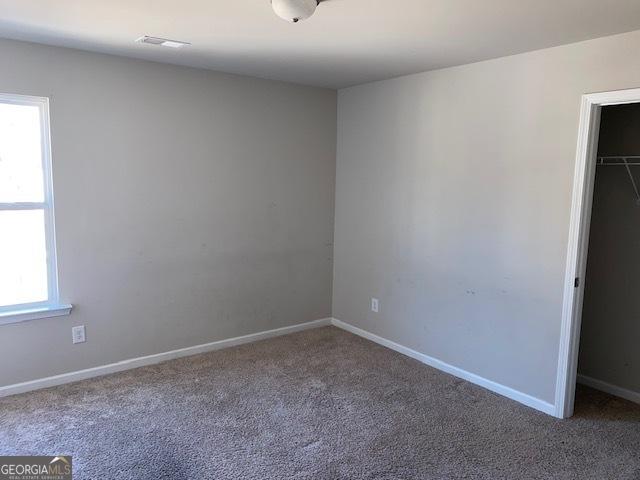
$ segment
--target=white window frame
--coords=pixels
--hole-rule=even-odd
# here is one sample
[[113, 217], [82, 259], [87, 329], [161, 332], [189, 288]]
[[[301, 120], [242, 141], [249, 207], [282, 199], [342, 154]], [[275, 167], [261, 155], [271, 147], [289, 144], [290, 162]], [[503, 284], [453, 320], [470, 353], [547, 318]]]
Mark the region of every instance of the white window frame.
[[60, 303], [58, 283], [56, 245], [55, 234], [54, 207], [49, 116], [49, 99], [45, 97], [30, 96], [0, 93], [0, 103], [38, 107], [40, 114], [40, 125], [44, 196], [43, 202], [14, 202], [6, 203], [0, 202], [0, 211], [43, 210], [44, 214], [47, 267], [48, 299], [44, 301], [5, 306], [0, 306], [0, 325], [39, 318], [67, 315], [71, 312], [72, 305]]

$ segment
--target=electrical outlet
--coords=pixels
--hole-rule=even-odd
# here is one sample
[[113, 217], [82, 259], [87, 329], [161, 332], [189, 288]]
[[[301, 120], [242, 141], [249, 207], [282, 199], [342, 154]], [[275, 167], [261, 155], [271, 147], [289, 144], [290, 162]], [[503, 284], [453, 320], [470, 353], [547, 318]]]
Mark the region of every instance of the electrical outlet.
[[371, 311], [376, 312], [376, 313], [379, 312], [379, 300], [376, 298], [371, 298]]
[[86, 342], [85, 329], [85, 325], [80, 325], [82, 326], [78, 326], [72, 327], [72, 338], [73, 344], [82, 343]]

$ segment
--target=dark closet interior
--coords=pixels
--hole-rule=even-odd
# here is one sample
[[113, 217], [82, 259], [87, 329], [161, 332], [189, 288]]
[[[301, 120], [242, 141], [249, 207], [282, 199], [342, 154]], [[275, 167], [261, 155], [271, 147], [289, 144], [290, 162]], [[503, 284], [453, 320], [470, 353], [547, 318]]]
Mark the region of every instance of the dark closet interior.
[[602, 108], [590, 232], [580, 342], [578, 382], [631, 401], [640, 402], [640, 149], [640, 104], [608, 106]]

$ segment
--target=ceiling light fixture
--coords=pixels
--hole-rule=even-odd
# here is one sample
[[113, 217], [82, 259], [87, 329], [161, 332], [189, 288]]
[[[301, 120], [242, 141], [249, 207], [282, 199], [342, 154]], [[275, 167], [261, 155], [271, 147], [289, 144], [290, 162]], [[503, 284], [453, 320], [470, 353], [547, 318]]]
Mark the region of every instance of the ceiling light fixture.
[[308, 18], [313, 15], [319, 3], [319, 0], [271, 0], [271, 4], [274, 11], [279, 17], [289, 22], [295, 23]]
[[135, 42], [163, 46], [173, 48], [181, 48], [192, 44], [188, 42], [166, 39], [164, 38], [147, 36], [139, 37]]

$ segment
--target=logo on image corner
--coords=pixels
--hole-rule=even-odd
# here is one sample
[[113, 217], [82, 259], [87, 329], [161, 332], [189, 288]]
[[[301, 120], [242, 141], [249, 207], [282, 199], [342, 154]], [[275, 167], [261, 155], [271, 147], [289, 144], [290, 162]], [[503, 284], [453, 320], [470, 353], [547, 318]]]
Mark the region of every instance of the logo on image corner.
[[0, 480], [72, 480], [72, 456], [0, 456]]

